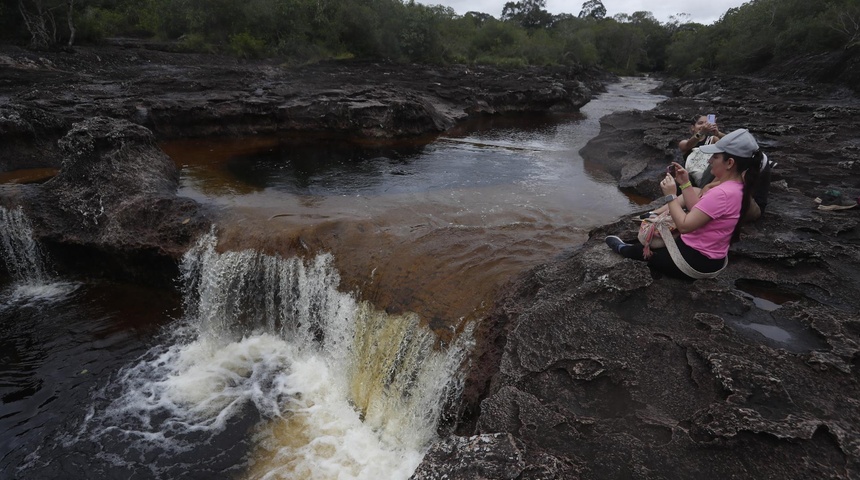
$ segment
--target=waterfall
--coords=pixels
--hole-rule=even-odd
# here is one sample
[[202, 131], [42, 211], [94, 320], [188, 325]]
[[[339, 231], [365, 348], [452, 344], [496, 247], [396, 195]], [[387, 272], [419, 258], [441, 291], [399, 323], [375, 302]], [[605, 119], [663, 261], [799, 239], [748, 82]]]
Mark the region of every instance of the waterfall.
[[48, 277], [46, 271], [41, 250], [33, 237], [31, 226], [21, 207], [11, 210], [0, 206], [0, 252], [13, 279], [18, 283], [28, 283], [32, 284], [45, 283]]
[[235, 435], [235, 424], [248, 417], [257, 419], [243, 438], [249, 452], [241, 468], [248, 479], [406, 479], [412, 474], [435, 435], [444, 404], [459, 398], [462, 388], [461, 365], [472, 342], [469, 330], [443, 349], [433, 333], [421, 325], [416, 314], [389, 315], [339, 289], [340, 278], [329, 253], [307, 260], [287, 259], [250, 250], [218, 253], [216, 236], [210, 233], [185, 255], [181, 267], [185, 313], [166, 343], [150, 351], [140, 362], [124, 369], [115, 381], [122, 393], [102, 412], [93, 412], [82, 431], [91, 431], [93, 440], [103, 445], [117, 439], [136, 441], [133, 452], [156, 449], [166, 460], [163, 467], [153, 463], [157, 476], [172, 476], [170, 455], [192, 452], [227, 435]]

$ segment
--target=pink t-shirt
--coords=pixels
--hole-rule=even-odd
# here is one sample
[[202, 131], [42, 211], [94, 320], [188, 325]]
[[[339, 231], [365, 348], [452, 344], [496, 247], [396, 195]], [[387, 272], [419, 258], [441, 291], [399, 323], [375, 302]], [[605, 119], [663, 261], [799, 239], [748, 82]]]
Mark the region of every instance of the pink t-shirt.
[[724, 258], [728, 252], [732, 234], [739, 218], [743, 196], [743, 184], [736, 181], [730, 181], [721, 184], [707, 191], [693, 208], [700, 210], [711, 218], [709, 222], [692, 232], [682, 235], [683, 242], [697, 250], [710, 259], [717, 259]]

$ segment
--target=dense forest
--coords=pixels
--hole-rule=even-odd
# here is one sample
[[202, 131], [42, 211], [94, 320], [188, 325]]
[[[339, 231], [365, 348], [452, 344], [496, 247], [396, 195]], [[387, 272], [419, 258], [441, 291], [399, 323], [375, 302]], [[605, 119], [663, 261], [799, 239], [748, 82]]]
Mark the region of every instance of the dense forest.
[[546, 0], [524, 0], [506, 3], [500, 18], [475, 11], [458, 16], [450, 7], [432, 6], [401, 0], [0, 0], [0, 31], [4, 41], [41, 49], [97, 43], [108, 37], [131, 37], [153, 39], [184, 51], [230, 53], [245, 58], [278, 57], [289, 63], [303, 63], [329, 59], [368, 58], [399, 62], [488, 64], [503, 65], [569, 65], [596, 66], [621, 74], [665, 72], [680, 76], [708, 71], [748, 72], [797, 55], [853, 48], [860, 46], [860, 0], [752, 0], [728, 11], [713, 25], [693, 24], [683, 13], [662, 24], [649, 12], [642, 11], [608, 17], [601, 0], [586, 0], [579, 13], [554, 15], [545, 10]]

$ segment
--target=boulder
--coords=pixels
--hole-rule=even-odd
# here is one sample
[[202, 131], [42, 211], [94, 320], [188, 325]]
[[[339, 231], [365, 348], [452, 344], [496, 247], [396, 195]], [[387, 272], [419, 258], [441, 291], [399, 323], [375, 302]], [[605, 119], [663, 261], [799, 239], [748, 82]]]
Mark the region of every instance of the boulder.
[[150, 130], [127, 121], [101, 117], [96, 117], [75, 124], [59, 142], [59, 149], [63, 154], [60, 171], [55, 177], [41, 185], [18, 185], [16, 199], [24, 208], [33, 226], [34, 236], [52, 251], [52, 259], [61, 267], [116, 274], [121, 277], [149, 276], [147, 266], [153, 266], [151, 276], [174, 275], [176, 262], [200, 233], [210, 228], [211, 221], [201, 207], [191, 199], [176, 196], [179, 178], [177, 168], [171, 159], [159, 149]]

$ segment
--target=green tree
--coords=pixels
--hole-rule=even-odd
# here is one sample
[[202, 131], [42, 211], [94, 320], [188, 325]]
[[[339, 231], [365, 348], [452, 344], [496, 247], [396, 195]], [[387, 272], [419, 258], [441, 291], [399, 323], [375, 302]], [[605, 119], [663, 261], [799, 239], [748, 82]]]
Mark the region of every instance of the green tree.
[[825, 21], [839, 36], [842, 40], [843, 48], [846, 49], [860, 45], [860, 5], [857, 1], [836, 2], [827, 9], [822, 15]]
[[519, 2], [507, 2], [504, 6], [501, 17], [502, 21], [509, 21], [518, 23], [522, 27], [530, 30], [534, 30], [540, 28], [546, 28], [552, 24], [552, 16], [549, 12], [545, 10], [546, 4], [546, 0], [523, 0]]
[[501, 62], [507, 64], [525, 63], [521, 49], [527, 38], [525, 30], [512, 22], [491, 21], [484, 24], [474, 36], [469, 55], [470, 59], [478, 63], [496, 63]]
[[606, 17], [606, 9], [601, 1], [602, 0], [588, 0], [582, 4], [582, 9], [579, 13], [579, 18], [591, 18], [596, 20], [600, 20]]
[[30, 37], [29, 45], [33, 48], [46, 48], [56, 44], [63, 38], [69, 38], [71, 43], [73, 39], [74, 25], [72, 16], [74, 0], [18, 0], [17, 9], [24, 26]]
[[555, 40], [562, 45], [560, 63], [568, 64], [597, 65], [599, 61], [599, 55], [595, 45], [594, 30], [590, 26], [590, 22], [570, 15], [556, 17], [553, 27]]

